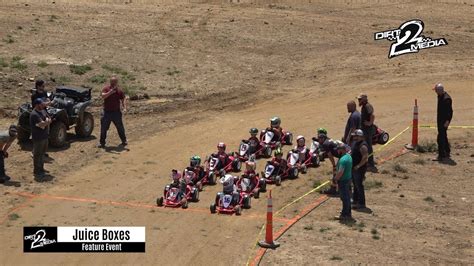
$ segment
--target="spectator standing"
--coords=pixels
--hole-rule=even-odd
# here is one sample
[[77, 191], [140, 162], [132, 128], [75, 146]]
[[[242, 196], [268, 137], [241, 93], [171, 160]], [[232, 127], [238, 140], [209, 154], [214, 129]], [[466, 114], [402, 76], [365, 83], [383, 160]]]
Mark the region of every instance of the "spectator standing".
[[359, 111], [357, 110], [356, 103], [353, 101], [349, 101], [347, 104], [347, 110], [350, 114], [347, 121], [343, 138], [342, 139], [343, 142], [349, 145], [351, 145], [351, 135], [356, 129], [360, 129], [361, 127], [361, 115]]
[[341, 156], [337, 163], [336, 171], [336, 175], [334, 177], [334, 182], [338, 184], [338, 187], [342, 204], [342, 210], [339, 216], [335, 218], [343, 222], [349, 222], [355, 220], [352, 218], [351, 211], [350, 186], [352, 175], [352, 160], [351, 156], [347, 153], [347, 149], [345, 144], [341, 142], [338, 144], [337, 149], [338, 152]]
[[11, 179], [6, 175], [4, 158], [8, 158], [9, 154], [8, 155], [8, 150], [11, 145], [16, 138], [17, 134], [17, 129], [15, 125], [11, 125], [8, 131], [1, 131], [0, 134], [0, 183], [3, 183]]
[[437, 126], [438, 134], [437, 138], [438, 150], [438, 156], [432, 160], [437, 161], [442, 161], [446, 159], [450, 158], [450, 146], [447, 135], [447, 131], [453, 116], [452, 99], [448, 93], [444, 90], [444, 86], [440, 83], [435, 85], [434, 90], [438, 96], [437, 109]]
[[368, 164], [367, 170], [373, 172], [377, 172], [377, 168], [375, 166], [373, 151], [372, 144], [372, 139], [375, 133], [375, 129], [374, 122], [375, 119], [373, 106], [368, 102], [368, 98], [366, 94], [362, 93], [357, 97], [360, 107], [361, 105], [361, 129], [363, 130], [369, 153]]
[[125, 95], [122, 89], [118, 85], [118, 78], [114, 76], [110, 78], [110, 84], [103, 88], [101, 96], [104, 100], [103, 109], [101, 113], [101, 125], [100, 142], [98, 147], [105, 148], [107, 132], [109, 128], [111, 123], [114, 123], [122, 143], [120, 144], [124, 147], [128, 144], [126, 139], [125, 130], [122, 119], [122, 109], [125, 113], [127, 110], [127, 104]]
[[362, 130], [358, 129], [352, 133], [353, 139], [353, 145], [351, 149], [351, 154], [353, 166], [352, 173], [352, 179], [354, 187], [353, 192], [353, 202], [352, 209], [366, 209], [365, 195], [364, 186], [365, 175], [367, 166], [368, 158], [368, 149], [366, 141], [364, 139], [364, 134]]
[[34, 102], [34, 108], [30, 115], [30, 123], [32, 138], [33, 146], [33, 150], [34, 176], [37, 181], [42, 181], [47, 171], [44, 168], [44, 155], [48, 146], [49, 126], [52, 122], [52, 119], [47, 116], [44, 111], [47, 106], [41, 98], [37, 98]]

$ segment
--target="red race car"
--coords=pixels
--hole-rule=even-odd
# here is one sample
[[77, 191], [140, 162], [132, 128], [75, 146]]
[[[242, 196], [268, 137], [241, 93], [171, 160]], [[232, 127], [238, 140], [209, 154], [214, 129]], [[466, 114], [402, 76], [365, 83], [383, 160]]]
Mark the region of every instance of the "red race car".
[[251, 158], [252, 157], [256, 159], [261, 157], [265, 157], [267, 158], [271, 157], [272, 150], [271, 146], [266, 143], [262, 141], [259, 144], [256, 148], [255, 151], [251, 151], [251, 148], [248, 140], [242, 140], [239, 146], [239, 152], [234, 153], [233, 155], [238, 158], [243, 162], [245, 162]]
[[375, 125], [374, 126], [376, 129], [375, 133], [372, 139], [372, 143], [373, 145], [378, 144], [384, 145], [385, 144], [389, 141], [389, 134]]
[[264, 178], [260, 178], [258, 174], [254, 174], [256, 175], [248, 176], [242, 176], [237, 180], [236, 184], [238, 191], [242, 194], [246, 194], [250, 196], [250, 197], [259, 198], [260, 192], [265, 192], [266, 190], [266, 183]]
[[261, 174], [267, 184], [274, 184], [278, 186], [282, 184], [281, 183], [282, 179], [290, 178], [292, 179], [297, 178], [299, 173], [298, 168], [294, 165], [289, 164], [291, 163], [287, 163], [286, 167], [282, 167], [282, 165], [278, 165], [274, 163], [271, 161], [267, 161], [267, 163], [265, 167], [265, 169]]
[[216, 184], [217, 177], [222, 177], [228, 172], [240, 172], [242, 163], [239, 158], [229, 155], [225, 161], [222, 161], [217, 154], [212, 154], [209, 158], [207, 163], [206, 172], [202, 180], [203, 185], [207, 184], [212, 185]]
[[219, 180], [223, 185], [223, 191], [216, 194], [216, 198], [214, 203], [210, 205], [210, 212], [213, 213], [232, 214], [241, 215], [242, 208], [250, 208], [250, 195], [237, 191], [236, 185], [234, 183], [235, 178], [231, 175], [227, 174]]
[[[178, 186], [167, 185], [164, 190], [164, 196], [157, 199], [157, 205], [161, 207], [161, 206], [168, 207], [181, 207], [184, 209], [188, 207], [188, 201], [197, 202], [199, 201], [199, 189], [190, 183], [186, 184], [186, 181], [182, 180]], [[185, 191], [183, 194], [183, 186]]]
[[299, 171], [303, 174], [307, 173], [307, 168], [312, 167], [319, 167], [320, 163], [319, 152], [319, 143], [317, 139], [313, 139], [310, 150], [306, 148], [303, 150], [301, 150], [296, 147], [288, 153], [287, 158], [288, 163], [293, 166], [297, 167]]

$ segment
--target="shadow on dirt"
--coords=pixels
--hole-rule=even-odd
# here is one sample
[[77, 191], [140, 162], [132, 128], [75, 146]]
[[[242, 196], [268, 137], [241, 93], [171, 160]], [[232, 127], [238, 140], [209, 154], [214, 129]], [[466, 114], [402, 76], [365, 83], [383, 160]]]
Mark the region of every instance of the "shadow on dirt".
[[458, 164], [451, 158], [448, 158], [444, 159], [438, 162], [441, 164], [444, 164], [452, 166], [456, 166]]
[[[67, 138], [67, 143], [63, 147], [57, 148], [49, 146], [48, 148], [48, 152], [52, 152], [53, 153], [63, 151], [69, 149], [72, 143], [81, 142], [86, 142], [98, 139], [95, 136], [91, 135], [90, 137], [84, 138], [80, 138], [75, 135], [76, 134], [68, 133]], [[31, 139], [26, 142], [17, 143], [19, 144], [21, 150], [26, 151], [32, 151], [33, 149], [33, 143], [32, 143]]]

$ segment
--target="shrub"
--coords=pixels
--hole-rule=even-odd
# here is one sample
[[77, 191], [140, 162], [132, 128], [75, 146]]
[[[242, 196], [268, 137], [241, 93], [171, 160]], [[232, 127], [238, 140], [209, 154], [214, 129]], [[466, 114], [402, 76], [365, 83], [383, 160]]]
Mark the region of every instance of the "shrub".
[[82, 75], [91, 70], [92, 70], [92, 67], [88, 65], [70, 65], [69, 68], [71, 73], [79, 75]]
[[437, 143], [432, 140], [426, 140], [428, 141], [423, 141], [416, 147], [416, 151], [421, 153], [432, 152], [437, 152]]
[[406, 168], [397, 163], [397, 164], [394, 165], [393, 168], [394, 171], [402, 173], [406, 173], [409, 171]]
[[48, 64], [48, 63], [44, 61], [39, 61], [37, 64], [37, 66], [43, 68], [49, 65]]

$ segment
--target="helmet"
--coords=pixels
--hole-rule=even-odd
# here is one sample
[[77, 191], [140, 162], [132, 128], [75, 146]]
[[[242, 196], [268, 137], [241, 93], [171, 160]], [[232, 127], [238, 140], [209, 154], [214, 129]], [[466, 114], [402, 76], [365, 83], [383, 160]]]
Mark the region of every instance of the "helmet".
[[217, 148], [220, 149], [218, 148], [223, 148], [225, 151], [226, 147], [226, 144], [222, 142], [218, 143]]
[[201, 162], [201, 160], [200, 156], [194, 155], [196, 156], [191, 157], [190, 160], [190, 166], [192, 167], [199, 166]]
[[275, 156], [279, 155], [283, 155], [283, 153], [281, 149], [282, 148], [277, 148], [274, 153]]
[[274, 117], [270, 119], [271, 125], [272, 126], [279, 126], [281, 122], [281, 119], [278, 117]]
[[233, 187], [234, 183], [234, 177], [230, 174], [226, 174], [225, 176], [220, 179], [220, 183], [222, 183], [222, 184], [225, 190], [226, 187], [227, 188]]
[[255, 170], [256, 168], [256, 164], [255, 162], [247, 161], [246, 164], [246, 169], [249, 170]]
[[250, 134], [258, 134], [259, 130], [256, 128], [251, 128], [249, 131]]
[[318, 136], [321, 134], [323, 134], [327, 136], [327, 130], [324, 128], [318, 128], [317, 130]]
[[297, 142], [302, 139], [303, 140], [305, 140], [305, 137], [302, 135], [298, 135], [300, 136], [297, 136], [296, 140]]

